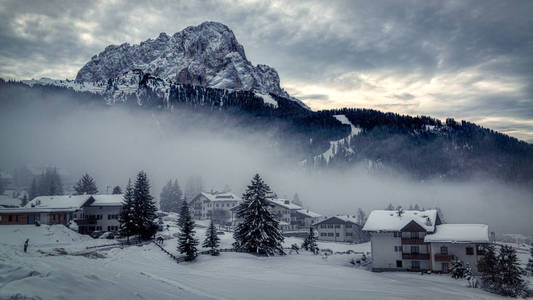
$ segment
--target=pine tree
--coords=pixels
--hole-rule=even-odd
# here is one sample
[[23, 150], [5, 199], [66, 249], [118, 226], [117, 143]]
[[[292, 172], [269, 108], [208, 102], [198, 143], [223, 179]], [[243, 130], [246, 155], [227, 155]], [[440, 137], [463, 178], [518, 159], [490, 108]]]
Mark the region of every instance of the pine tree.
[[96, 184], [94, 180], [89, 174], [85, 173], [76, 184], [74, 187], [75, 190], [77, 195], [83, 195], [85, 194], [90, 195], [97, 194], [98, 190]]
[[292, 203], [293, 202], [295, 204], [299, 206], [303, 206], [302, 200], [301, 202], [299, 195], [297, 194], [299, 193], [295, 193], [293, 197]]
[[136, 225], [137, 233], [142, 239], [147, 239], [153, 236], [157, 230], [158, 226], [155, 222], [157, 209], [153, 200], [153, 198], [150, 194], [150, 186], [147, 174], [143, 171], [139, 171], [133, 190], [134, 208], [134, 220]]
[[124, 201], [119, 218], [120, 225], [119, 229], [121, 236], [126, 236], [129, 243], [129, 237], [137, 233], [138, 231], [135, 224], [134, 219], [134, 207], [133, 188], [130, 180], [129, 180], [124, 193], [123, 198]]
[[318, 254], [319, 250], [319, 249], [316, 243], [317, 238], [315, 236], [313, 227], [310, 227], [310, 230], [308, 235], [305, 239], [302, 245], [302, 248], [307, 251], [309, 251], [315, 254]]
[[499, 294], [506, 296], [516, 297], [524, 295], [526, 288], [524, 280], [522, 277], [523, 271], [519, 264], [515, 249], [510, 246], [501, 246], [498, 258], [499, 280], [497, 289]]
[[181, 231], [178, 237], [178, 248], [179, 252], [186, 255], [186, 261], [190, 261], [194, 260], [197, 256], [197, 250], [196, 246], [198, 245], [198, 241], [194, 237], [195, 232], [194, 229], [195, 224], [189, 213], [184, 216], [183, 224], [181, 228]]
[[365, 224], [367, 217], [365, 212], [360, 208], [359, 207], [357, 214], [357, 223], [361, 226], [363, 226]]
[[169, 180], [167, 184], [162, 188], [160, 195], [160, 207], [162, 211], [173, 212], [179, 212], [181, 207], [182, 196], [182, 192], [177, 180], [171, 181], [173, 180]]
[[473, 274], [471, 266], [467, 263], [465, 266], [465, 270], [464, 275], [465, 278], [469, 284], [469, 287], [476, 288], [476, 280]]
[[465, 277], [466, 269], [466, 268], [461, 260], [457, 260], [453, 262], [452, 261], [451, 273], [451, 277], [455, 279], [461, 279]]
[[386, 206], [385, 210], [391, 210], [391, 211], [396, 209], [394, 207], [390, 202], [387, 207]]
[[22, 201], [21, 206], [24, 207], [28, 202], [28, 196], [25, 194], [22, 199]]
[[114, 187], [112, 191], [112, 194], [122, 194], [122, 192], [121, 187], [117, 185], [117, 186]]
[[282, 243], [284, 239], [279, 229], [279, 223], [273, 216], [268, 209], [268, 204], [265, 197], [270, 193], [270, 189], [268, 185], [264, 183], [259, 174], [256, 174], [242, 197], [244, 201], [237, 207], [237, 217], [244, 221], [237, 225], [234, 234], [235, 243], [234, 244], [235, 248], [244, 250], [255, 253], [269, 255], [273, 255], [277, 253], [284, 254]]
[[495, 290], [498, 282], [498, 277], [499, 273], [498, 266], [498, 260], [496, 256], [495, 249], [494, 245], [490, 244], [484, 247], [484, 254], [478, 263], [478, 270], [481, 274], [481, 278], [482, 286], [487, 289], [491, 290]]
[[530, 253], [530, 257], [528, 261], [528, 263], [526, 267], [526, 271], [528, 272], [529, 276], [533, 276], [533, 243], [531, 244]]
[[181, 229], [183, 227], [188, 216], [189, 218], [190, 216], [190, 212], [188, 204], [186, 200], [184, 202], [183, 200], [182, 206], [180, 211], [180, 215], [178, 219], [178, 225]]
[[32, 182], [29, 193], [29, 197], [31, 201], [33, 199], [38, 196], [39, 196], [39, 194], [37, 184], [37, 179], [34, 177], [33, 176]]
[[211, 220], [210, 224], [207, 231], [206, 232], [206, 237], [202, 245], [202, 247], [207, 248], [211, 248], [211, 254], [214, 255], [218, 255], [219, 253], [218, 249], [220, 240], [217, 234], [215, 226], [213, 220]]

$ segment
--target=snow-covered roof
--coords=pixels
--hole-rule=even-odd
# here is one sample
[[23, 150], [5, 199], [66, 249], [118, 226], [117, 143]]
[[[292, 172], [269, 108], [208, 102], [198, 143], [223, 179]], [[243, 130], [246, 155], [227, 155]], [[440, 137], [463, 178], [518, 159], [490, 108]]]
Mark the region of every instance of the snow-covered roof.
[[273, 204], [281, 206], [287, 209], [294, 210], [301, 210], [302, 208], [302, 207], [291, 202], [290, 200], [277, 198], [276, 199], [268, 198], [266, 199], [271, 202]]
[[203, 192], [199, 194], [202, 195], [210, 201], [241, 201], [241, 199], [236, 196], [232, 193], [213, 193]]
[[122, 194], [106, 194], [104, 195], [92, 195], [95, 201], [90, 205], [92, 206], [120, 206], [124, 203], [124, 199]]
[[90, 195], [56, 195], [52, 196], [39, 196], [35, 198], [28, 202], [25, 208], [49, 208], [53, 209], [70, 208], [75, 208], [79, 209], [89, 198]]
[[388, 210], [375, 210], [371, 212], [363, 228], [366, 231], [399, 231], [412, 221], [414, 221], [428, 232], [433, 232], [435, 229], [435, 224], [438, 217], [437, 209], [420, 211], [414, 210], [404, 210], [400, 217], [398, 211]]
[[[317, 225], [321, 223], [326, 222], [334, 218], [338, 219], [344, 222], [348, 222], [356, 224], [359, 224], [358, 219], [356, 216], [344, 215], [337, 215], [335, 216], [327, 217], [324, 219], [312, 225]], [[327, 222], [330, 223], [335, 223], [333, 222]]]
[[27, 208], [36, 208], [59, 209], [72, 209], [70, 208], [78, 209], [82, 207], [90, 198], [94, 198], [94, 202], [89, 205], [94, 206], [118, 206], [122, 205], [123, 200], [123, 196], [119, 194], [115, 195], [64, 195], [44, 196], [40, 196], [33, 199], [24, 207]]
[[321, 217], [321, 215], [312, 211], [311, 211], [307, 209], [298, 209], [297, 212], [305, 215], [312, 218], [317, 218]]
[[15, 198], [5, 195], [0, 195], [0, 207], [20, 207], [21, 203], [21, 199]]
[[427, 242], [440, 242], [463, 243], [489, 243], [489, 234], [488, 225], [482, 224], [443, 224], [441, 225], [437, 225], [434, 233], [426, 235], [424, 241]]

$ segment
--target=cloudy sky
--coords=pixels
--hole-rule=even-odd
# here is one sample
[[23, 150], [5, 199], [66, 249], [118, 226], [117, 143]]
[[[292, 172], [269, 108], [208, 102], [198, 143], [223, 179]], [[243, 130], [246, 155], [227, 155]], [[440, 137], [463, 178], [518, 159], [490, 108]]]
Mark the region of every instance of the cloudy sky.
[[301, 99], [314, 109], [341, 107], [365, 107], [416, 115], [424, 114], [440, 118], [466, 119], [533, 143], [533, 1], [294, 1], [138, 1], [11, 1], [1, 0], [0, 5], [0, 77], [14, 79], [49, 77], [59, 79], [74, 78], [78, 70], [93, 56], [110, 44], [135, 43], [158, 36], [160, 32], [174, 33], [207, 20], [223, 22], [232, 29], [253, 64], [268, 64], [279, 72], [283, 87], [291, 94]]

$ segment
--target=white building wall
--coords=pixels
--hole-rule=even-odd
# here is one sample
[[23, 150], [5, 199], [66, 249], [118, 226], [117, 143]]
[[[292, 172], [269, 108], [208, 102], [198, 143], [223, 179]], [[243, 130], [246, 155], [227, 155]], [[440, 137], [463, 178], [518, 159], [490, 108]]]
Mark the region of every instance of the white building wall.
[[[450, 269], [453, 261], [446, 261], [440, 262], [435, 260], [435, 255], [441, 253], [441, 247], [445, 245], [448, 249], [448, 255], [452, 255], [456, 257], [464, 263], [468, 263], [472, 267], [472, 271], [477, 274], [477, 263], [482, 256], [477, 254], [477, 245], [474, 243], [450, 243], [436, 242], [431, 244], [431, 250], [432, 270], [439, 273], [442, 269], [442, 263], [448, 263]], [[473, 255], [466, 255], [466, 247], [472, 247], [474, 250]]]
[[[402, 270], [396, 267], [396, 260], [402, 260], [402, 253], [399, 251], [395, 252], [395, 247], [401, 247], [401, 237], [394, 237], [392, 232], [372, 232], [370, 240], [371, 240], [371, 246], [373, 265], [373, 269], [395, 269]], [[408, 267], [404, 262], [403, 268], [411, 267], [409, 265]]]

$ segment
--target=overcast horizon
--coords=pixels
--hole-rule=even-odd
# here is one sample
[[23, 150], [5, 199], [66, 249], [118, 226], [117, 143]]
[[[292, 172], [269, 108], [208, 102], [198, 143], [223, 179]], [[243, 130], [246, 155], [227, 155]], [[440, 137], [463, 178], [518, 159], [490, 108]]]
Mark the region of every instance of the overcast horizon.
[[315, 110], [342, 107], [361, 107], [414, 115], [428, 115], [442, 119], [449, 117], [471, 121], [532, 143], [533, 139], [533, 89], [531, 85], [533, 68], [533, 1], [475, 1], [461, 2], [411, 1], [403, 2], [387, 1], [367, 2], [351, 1], [330, 3], [312, 2], [244, 1], [208, 1], [203, 3], [110, 1], [82, 2], [52, 2], [1, 1], [0, 6], [0, 78], [19, 80], [46, 77], [57, 79], [73, 78], [84, 64], [110, 44], [135, 43], [158, 36], [161, 31], [171, 34], [206, 21], [218, 21], [230, 27], [245, 50], [247, 58], [254, 64], [268, 64], [279, 72], [282, 87]]

